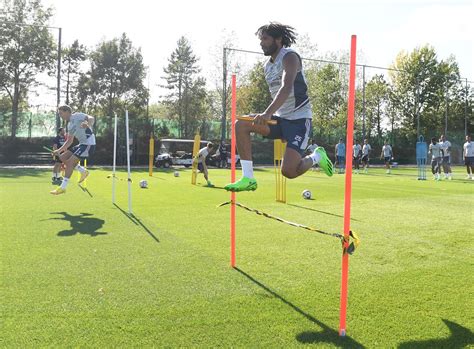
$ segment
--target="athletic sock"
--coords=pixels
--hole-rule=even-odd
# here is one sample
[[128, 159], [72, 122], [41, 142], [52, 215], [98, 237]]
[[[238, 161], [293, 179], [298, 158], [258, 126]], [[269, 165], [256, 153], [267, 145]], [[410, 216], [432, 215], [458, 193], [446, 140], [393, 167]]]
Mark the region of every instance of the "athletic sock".
[[81, 174], [86, 172], [86, 169], [83, 167], [79, 165], [77, 165], [75, 169], [79, 171]]
[[313, 165], [319, 164], [321, 157], [319, 153], [319, 152], [314, 151], [313, 153], [308, 156], [312, 159]]
[[69, 180], [69, 178], [64, 177], [60, 187], [61, 189], [65, 190], [68, 184]]
[[241, 164], [243, 173], [243, 176], [248, 178], [252, 179], [254, 178], [253, 169], [253, 161], [245, 160], [240, 160]]

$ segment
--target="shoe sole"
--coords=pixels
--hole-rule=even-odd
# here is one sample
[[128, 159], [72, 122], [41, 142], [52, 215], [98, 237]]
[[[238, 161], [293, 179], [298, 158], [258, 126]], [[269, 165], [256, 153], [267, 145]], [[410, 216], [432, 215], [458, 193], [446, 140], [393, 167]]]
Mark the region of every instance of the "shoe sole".
[[247, 187], [242, 189], [234, 188], [225, 188], [225, 190], [232, 192], [236, 192], [251, 191], [255, 191], [257, 188], [257, 184], [253, 185], [251, 185]]
[[80, 184], [84, 182], [87, 178], [89, 176], [89, 172], [87, 172], [86, 176], [77, 183]]

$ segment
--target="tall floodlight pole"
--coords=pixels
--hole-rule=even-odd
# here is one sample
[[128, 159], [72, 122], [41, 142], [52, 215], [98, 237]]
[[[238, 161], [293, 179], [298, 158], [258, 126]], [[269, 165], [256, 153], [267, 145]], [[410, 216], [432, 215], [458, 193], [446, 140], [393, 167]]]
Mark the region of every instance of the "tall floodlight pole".
[[56, 130], [58, 130], [61, 126], [61, 122], [58, 110], [60, 103], [60, 90], [61, 68], [61, 46], [62, 28], [57, 28], [58, 30], [58, 45], [57, 66], [57, 95], [56, 116]]
[[366, 66], [364, 64], [363, 66], [363, 82], [362, 91], [363, 95], [362, 98], [362, 114], [363, 118], [362, 129], [363, 139], [367, 138], [366, 137], [366, 108], [365, 89], [366, 85], [365, 80], [365, 70]]
[[468, 81], [466, 77], [465, 94], [465, 99], [464, 114], [465, 118], [464, 123], [464, 129], [465, 131], [464, 133], [465, 137], [468, 133], [467, 126], [467, 120], [468, 120], [467, 116], [468, 98]]
[[221, 141], [225, 143], [226, 133], [226, 122], [227, 90], [227, 49], [225, 46], [223, 49], [223, 76], [222, 97], [222, 108], [221, 129]]

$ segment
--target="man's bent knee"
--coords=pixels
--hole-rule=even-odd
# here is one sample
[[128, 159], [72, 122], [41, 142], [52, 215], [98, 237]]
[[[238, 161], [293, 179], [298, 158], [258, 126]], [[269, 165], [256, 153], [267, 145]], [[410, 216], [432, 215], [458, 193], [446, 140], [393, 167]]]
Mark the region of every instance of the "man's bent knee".
[[293, 179], [299, 176], [299, 175], [296, 170], [297, 169], [292, 169], [282, 168], [281, 172], [283, 176], [289, 179]]

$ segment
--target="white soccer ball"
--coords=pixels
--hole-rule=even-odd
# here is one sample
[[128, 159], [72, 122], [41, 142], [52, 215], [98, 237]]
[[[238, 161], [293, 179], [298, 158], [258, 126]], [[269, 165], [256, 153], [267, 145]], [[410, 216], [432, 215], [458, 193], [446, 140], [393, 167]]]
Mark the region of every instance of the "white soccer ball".
[[308, 200], [311, 199], [312, 196], [311, 191], [307, 190], [304, 190], [302, 193], [303, 198]]
[[148, 188], [148, 182], [145, 180], [141, 180], [139, 183], [140, 188]]
[[180, 173], [177, 171], [175, 171], [174, 174], [175, 177], [179, 177]]

